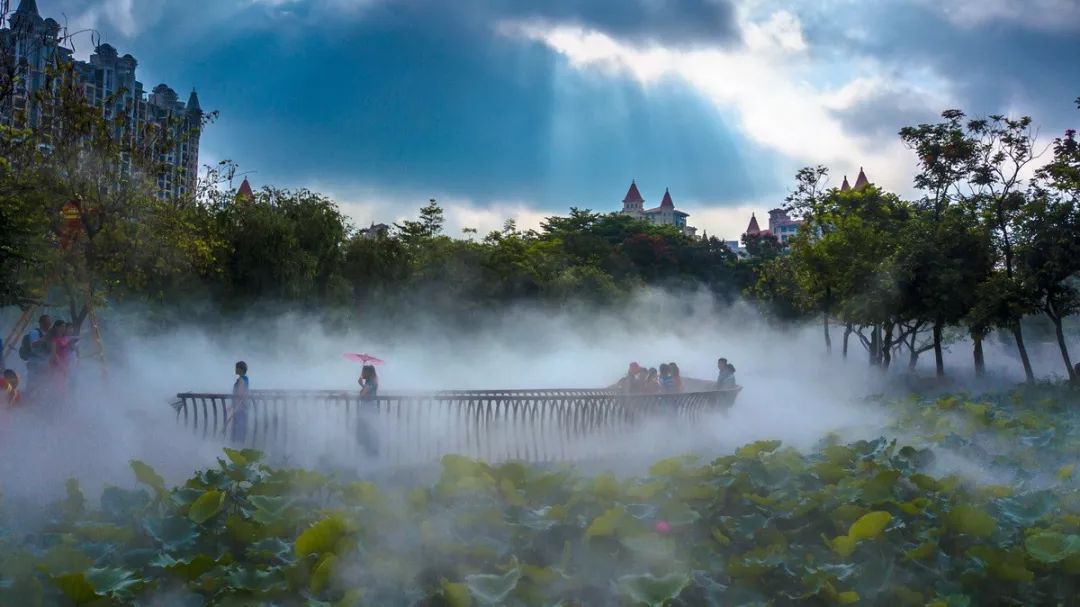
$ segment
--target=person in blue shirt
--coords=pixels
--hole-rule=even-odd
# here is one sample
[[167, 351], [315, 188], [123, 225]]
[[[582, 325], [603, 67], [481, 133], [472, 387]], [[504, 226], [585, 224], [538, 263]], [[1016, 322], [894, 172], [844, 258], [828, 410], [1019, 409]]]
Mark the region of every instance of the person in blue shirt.
[[249, 390], [248, 365], [243, 361], [238, 361], [235, 366], [235, 373], [237, 377], [232, 390], [232, 410], [229, 418], [226, 422], [226, 426], [230, 428], [230, 438], [233, 443], [242, 445], [245, 441], [248, 422], [248, 411], [250, 407], [250, 401], [247, 397]]

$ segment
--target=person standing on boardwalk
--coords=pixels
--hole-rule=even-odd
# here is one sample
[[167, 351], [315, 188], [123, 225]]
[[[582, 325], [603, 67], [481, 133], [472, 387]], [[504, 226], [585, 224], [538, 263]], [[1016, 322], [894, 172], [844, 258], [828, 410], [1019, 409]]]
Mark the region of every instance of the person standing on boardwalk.
[[39, 317], [38, 326], [27, 332], [23, 337], [19, 352], [20, 358], [25, 362], [31, 391], [36, 390], [40, 385], [45, 383], [45, 379], [49, 366], [50, 351], [48, 338], [53, 326], [53, 320], [47, 313]]
[[378, 395], [379, 380], [374, 365], [363, 365], [358, 383], [361, 387], [359, 396], [361, 403], [357, 423], [356, 436], [358, 441], [368, 456], [373, 458], [378, 456], [379, 451], [378, 437], [370, 420], [375, 417], [377, 410], [376, 399]]
[[245, 361], [238, 361], [235, 365], [235, 373], [237, 377], [232, 390], [232, 408], [229, 418], [226, 422], [226, 427], [230, 427], [230, 439], [235, 444], [242, 445], [245, 441], [248, 422], [248, 410], [251, 404], [248, 398], [249, 388], [248, 367]]

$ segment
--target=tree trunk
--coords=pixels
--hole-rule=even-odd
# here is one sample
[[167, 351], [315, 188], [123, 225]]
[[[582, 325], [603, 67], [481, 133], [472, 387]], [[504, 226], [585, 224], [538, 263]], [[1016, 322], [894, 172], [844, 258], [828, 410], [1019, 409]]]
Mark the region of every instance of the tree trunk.
[[886, 327], [881, 349], [881, 360], [883, 369], [887, 371], [890, 367], [891, 361], [892, 337], [894, 326], [891, 322]]
[[908, 365], [909, 371], [914, 371], [917, 366], [918, 361], [920, 353], [916, 349], [915, 347], [911, 347], [909, 351], [909, 360]]
[[845, 330], [843, 334], [842, 347], [842, 356], [845, 361], [848, 355], [849, 338], [852, 332], [852, 326], [849, 322], [845, 326]]
[[831, 338], [830, 334], [829, 323], [829, 318], [828, 309], [826, 308], [823, 314], [823, 326], [826, 349], [826, 353], [831, 356], [832, 350]]
[[1062, 327], [1062, 320], [1060, 317], [1050, 316], [1055, 326], [1055, 330], [1059, 347], [1061, 352], [1066, 369], [1066, 377], [1071, 381], [1076, 381], [1076, 375], [1070, 357]]
[[1024, 369], [1027, 383], [1034, 383], [1035, 379], [1032, 367], [1024, 341], [1021, 326], [1018, 321], [1012, 328], [1012, 333], [1014, 337], [1021, 359]]
[[983, 349], [983, 338], [981, 334], [976, 334], [972, 336], [974, 343], [973, 351], [974, 361], [974, 365], [976, 377], [981, 377], [985, 376], [985, 361]]
[[933, 336], [936, 372], [936, 376], [940, 378], [944, 377], [945, 373], [943, 359], [942, 343], [943, 321], [937, 318], [933, 328]]
[[879, 366], [881, 361], [880, 351], [881, 345], [881, 341], [880, 326], [875, 324], [872, 329], [869, 351], [869, 361], [871, 366]]

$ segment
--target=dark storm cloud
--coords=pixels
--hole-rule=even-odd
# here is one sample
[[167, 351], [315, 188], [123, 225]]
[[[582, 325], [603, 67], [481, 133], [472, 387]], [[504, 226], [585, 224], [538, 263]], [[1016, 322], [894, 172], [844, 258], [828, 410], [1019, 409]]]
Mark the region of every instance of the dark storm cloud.
[[[931, 6], [891, 3], [868, 4], [859, 13], [858, 25], [865, 35], [850, 36], [848, 22], [807, 20], [807, 36], [820, 54], [831, 53], [835, 60], [866, 55], [895, 70], [930, 69], [948, 81], [960, 108], [973, 115], [1014, 111], [1031, 115], [1036, 123], [1050, 129], [1076, 124], [1080, 118], [1072, 102], [1080, 93], [1080, 36], [1066, 31], [1037, 31], [1018, 21], [993, 21], [963, 28], [943, 19]], [[893, 120], [903, 119], [895, 128], [921, 120], [913, 109], [919, 105], [901, 101], [891, 107], [888, 99], [876, 99], [846, 118], [869, 126], [877, 117], [884, 126]]]
[[624, 42], [658, 42], [670, 46], [725, 45], [738, 39], [739, 35], [733, 8], [729, 0], [537, 0], [472, 0], [493, 14], [508, 18], [536, 19], [561, 24], [574, 24], [602, 31]]
[[[748, 198], [758, 193], [763, 184], [741, 167], [748, 162], [770, 164], [727, 125], [709, 103], [678, 80], [651, 91], [620, 77], [577, 72], [541, 43], [498, 35], [493, 25], [500, 19], [533, 19], [531, 11], [474, 11], [467, 6], [401, 0], [372, 4], [359, 19], [335, 19], [304, 4], [291, 5], [288, 15], [258, 7], [233, 20], [238, 26], [228, 36], [203, 38], [180, 59], [162, 37], [177, 27], [169, 18], [135, 42], [141, 73], [155, 72], [180, 91], [196, 84], [204, 107], [221, 110], [221, 120], [204, 134], [204, 148], [258, 172], [255, 182], [294, 183], [376, 184], [384, 191], [443, 193], [480, 202], [518, 200], [551, 210], [565, 209], [570, 204], [606, 209], [617, 207], [631, 178], [637, 178], [650, 201], [657, 201], [668, 185], [678, 201]], [[265, 19], [276, 19], [279, 25], [265, 28]]]
[[861, 100], [848, 108], [833, 111], [834, 116], [838, 118], [847, 130], [862, 138], [870, 140], [881, 140], [894, 139], [902, 126], [914, 125], [936, 121], [943, 108], [932, 107], [914, 91], [890, 86], [883, 86], [871, 95]]

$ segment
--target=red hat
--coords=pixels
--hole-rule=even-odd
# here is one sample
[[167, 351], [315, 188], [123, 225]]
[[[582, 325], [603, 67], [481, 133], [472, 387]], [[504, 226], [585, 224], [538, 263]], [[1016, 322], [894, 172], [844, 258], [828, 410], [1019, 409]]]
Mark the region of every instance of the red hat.
[[638, 363], [634, 362], [630, 362], [629, 369], [631, 372], [636, 371], [641, 369], [641, 368]]

